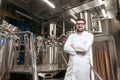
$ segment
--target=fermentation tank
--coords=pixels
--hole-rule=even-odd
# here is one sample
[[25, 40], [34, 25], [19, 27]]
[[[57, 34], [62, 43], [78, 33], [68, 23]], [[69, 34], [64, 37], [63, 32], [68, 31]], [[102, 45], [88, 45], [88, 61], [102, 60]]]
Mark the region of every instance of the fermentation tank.
[[42, 63], [45, 64], [57, 64], [58, 62], [58, 53], [59, 45], [56, 41], [56, 43], [54, 42], [50, 42], [46, 44], [45, 43], [45, 48], [42, 54], [43, 58], [42, 59]]
[[37, 39], [37, 63], [39, 70], [38, 68], [39, 72], [44, 71], [48, 72], [60, 70], [65, 70], [67, 66], [66, 61], [67, 61], [66, 59], [66, 55], [64, 54], [63, 47], [63, 43], [61, 42], [62, 41], [55, 38], [46, 38], [48, 39], [42, 38], [39, 36]]
[[[117, 80], [117, 70], [118, 64], [117, 60], [116, 51], [114, 39], [110, 34], [102, 33], [94, 33], [95, 39], [94, 38], [93, 49], [93, 55], [92, 53], [93, 57], [93, 65], [95, 69], [98, 73], [103, 79], [104, 80]], [[98, 79], [95, 75], [95, 80], [99, 80]]]

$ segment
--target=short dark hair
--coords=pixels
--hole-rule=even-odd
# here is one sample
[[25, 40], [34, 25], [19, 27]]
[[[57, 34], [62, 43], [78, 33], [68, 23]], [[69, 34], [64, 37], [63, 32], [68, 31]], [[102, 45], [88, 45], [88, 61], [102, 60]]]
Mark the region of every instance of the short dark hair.
[[86, 24], [86, 20], [84, 19], [80, 19], [80, 18], [76, 20], [76, 22], [79, 21], [84, 21]]

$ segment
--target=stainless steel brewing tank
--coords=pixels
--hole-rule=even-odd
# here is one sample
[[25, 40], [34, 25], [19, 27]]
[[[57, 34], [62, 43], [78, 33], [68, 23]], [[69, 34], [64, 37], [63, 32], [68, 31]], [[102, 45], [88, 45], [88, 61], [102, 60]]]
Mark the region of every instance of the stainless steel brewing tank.
[[[117, 80], [117, 74], [118, 62], [115, 44], [114, 37], [113, 39], [112, 35], [105, 33], [94, 32], [94, 37], [95, 37], [92, 49], [93, 49], [92, 53], [93, 57], [92, 55], [93, 59], [93, 65], [95, 69], [98, 73], [103, 79], [104, 80]], [[98, 80], [96, 76], [95, 77], [94, 76], [95, 80]]]
[[64, 53], [63, 48], [63, 44], [62, 46], [60, 41], [62, 40], [59, 41], [56, 37], [55, 39], [51, 38], [46, 38], [48, 39], [45, 39], [39, 42], [39, 39], [37, 42], [39, 46], [36, 45], [37, 47], [38, 54], [37, 52], [38, 56], [37, 54], [37, 67], [38, 65], [37, 69], [38, 67], [38, 72], [58, 72], [66, 69], [67, 67], [67, 66], [64, 60], [65, 60], [66, 56]]
[[42, 63], [45, 64], [57, 64], [58, 62], [58, 54], [59, 44], [57, 43], [50, 43], [46, 45], [45, 44], [45, 48], [42, 54]]

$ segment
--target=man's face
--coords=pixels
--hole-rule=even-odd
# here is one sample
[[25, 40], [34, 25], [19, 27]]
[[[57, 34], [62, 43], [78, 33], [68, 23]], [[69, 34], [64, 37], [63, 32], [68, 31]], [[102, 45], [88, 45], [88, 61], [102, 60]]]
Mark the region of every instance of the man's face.
[[80, 20], [76, 22], [76, 26], [77, 32], [83, 32], [85, 29], [85, 22], [81, 20]]

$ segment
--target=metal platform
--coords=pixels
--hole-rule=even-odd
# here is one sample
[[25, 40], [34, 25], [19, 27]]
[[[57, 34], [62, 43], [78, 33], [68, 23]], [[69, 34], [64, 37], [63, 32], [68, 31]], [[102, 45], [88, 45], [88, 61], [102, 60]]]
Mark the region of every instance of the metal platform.
[[[37, 66], [37, 70], [38, 76], [42, 77], [44, 79], [48, 79], [46, 78], [52, 79], [53, 77], [54, 76], [60, 72], [63, 71], [65, 71], [67, 67], [65, 64], [57, 65], [59, 64], [42, 64]], [[23, 65], [14, 65], [10, 72], [13, 73], [27, 73], [32, 74], [32, 66], [28, 65], [27, 66]]]
[[[64, 64], [59, 64], [61, 65], [55, 64], [40, 64], [42, 65], [37, 65], [37, 72], [53, 72], [57, 71], [66, 70], [67, 66]], [[23, 73], [31, 73], [32, 71], [32, 66], [30, 65], [14, 65], [11, 70], [10, 72], [17, 72], [20, 73], [18, 72]]]

